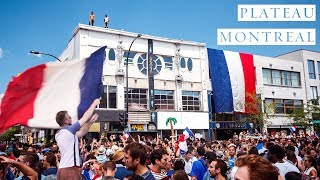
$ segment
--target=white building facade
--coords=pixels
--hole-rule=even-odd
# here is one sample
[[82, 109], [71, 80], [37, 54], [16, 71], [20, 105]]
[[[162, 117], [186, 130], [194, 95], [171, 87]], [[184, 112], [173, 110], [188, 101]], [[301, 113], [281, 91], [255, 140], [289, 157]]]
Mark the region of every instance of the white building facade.
[[[305, 88], [306, 86], [306, 93], [305, 95], [307, 100], [315, 100], [318, 98], [319, 94], [318, 92], [320, 87], [320, 52], [311, 51], [305, 50], [299, 50], [281, 55], [276, 58], [278, 58], [290, 61], [301, 62], [303, 67], [304, 71], [303, 75], [305, 80], [304, 83]], [[319, 104], [319, 103], [315, 101], [314, 104]]]
[[[63, 61], [86, 58], [96, 50], [103, 46], [107, 46], [103, 74], [104, 92], [100, 106], [97, 110], [101, 116], [96, 127], [96, 132], [118, 133], [122, 132], [118, 116], [126, 111], [126, 69], [125, 62], [128, 57], [128, 77], [129, 131], [148, 134], [160, 133], [165, 137], [170, 136], [170, 126], [165, 123], [170, 116], [178, 120], [174, 127], [176, 134], [181, 134], [184, 128], [188, 127], [200, 137], [211, 138], [213, 131], [217, 132], [217, 123], [230, 123], [223, 126], [228, 129], [220, 129], [220, 133], [234, 134], [231, 132], [241, 126], [240, 131], [248, 129], [249, 123], [241, 122], [241, 116], [237, 119], [236, 114], [230, 115], [225, 115], [218, 119], [212, 115], [211, 92], [211, 83], [209, 77], [209, 70], [207, 50], [206, 44], [202, 43], [171, 39], [146, 35], [137, 38], [134, 42], [129, 53], [129, 47], [133, 40], [137, 37], [136, 33], [79, 24], [74, 31], [73, 35], [66, 48], [59, 57]], [[263, 109], [273, 114], [265, 120], [264, 129], [271, 133], [282, 130], [288, 131], [293, 123], [289, 115], [302, 108], [305, 103], [312, 99], [316, 99], [320, 85], [320, 53], [300, 50], [273, 58], [263, 56], [253, 55], [256, 78], [256, 91], [263, 103]], [[153, 62], [153, 76], [148, 76], [148, 60]], [[271, 110], [267, 108], [269, 104], [275, 104]]]
[[[104, 93], [99, 109], [102, 114], [100, 120], [100, 130], [108, 132], [117, 132], [121, 131], [119, 124], [119, 114], [125, 111], [126, 107], [126, 70], [125, 61], [128, 56], [128, 87], [129, 119], [130, 123], [129, 128], [131, 132], [147, 133], [158, 131], [164, 135], [168, 136], [170, 127], [166, 125], [167, 118], [172, 117], [176, 118], [177, 122], [174, 127], [176, 133], [180, 133], [187, 127], [197, 133], [204, 137], [209, 128], [208, 104], [207, 93], [211, 90], [209, 78], [207, 53], [205, 44], [201, 43], [143, 35], [135, 40], [128, 55], [128, 51], [131, 43], [138, 34], [123, 31], [84, 25], [79, 24], [75, 29], [66, 49], [62, 53], [60, 56], [61, 61], [86, 58], [92, 53], [100, 47], [107, 46], [103, 74]], [[150, 80], [148, 76], [148, 57], [149, 53], [153, 61], [153, 69], [154, 87], [150, 89]], [[154, 91], [154, 108], [150, 108], [150, 91]], [[154, 52], [148, 53], [151, 44]]]
[[298, 109], [302, 109], [304, 104], [306, 101], [306, 89], [304, 85], [305, 80], [304, 75], [304, 71], [302, 62], [290, 62], [277, 58], [273, 58], [261, 56], [254, 55], [254, 61], [256, 72], [256, 86], [257, 94], [260, 95], [263, 105], [264, 109], [269, 115], [265, 121], [264, 126], [268, 131], [270, 133], [283, 130], [289, 132], [289, 128], [294, 124], [289, 115], [293, 113]]

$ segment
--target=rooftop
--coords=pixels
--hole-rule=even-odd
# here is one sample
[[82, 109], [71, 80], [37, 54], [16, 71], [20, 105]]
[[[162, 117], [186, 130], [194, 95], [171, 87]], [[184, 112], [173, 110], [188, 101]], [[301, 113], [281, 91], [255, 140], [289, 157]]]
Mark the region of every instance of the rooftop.
[[299, 51], [307, 51], [311, 52], [320, 53], [320, 51], [316, 51], [304, 49], [299, 49], [289, 52], [284, 53], [277, 56], [275, 56], [275, 58], [285, 55]]
[[[92, 26], [83, 24], [78, 24], [76, 28], [74, 29], [72, 38], [71, 39], [77, 34], [80, 29], [89, 30], [99, 32], [104, 32], [106, 33], [120, 35], [132, 37], [136, 37], [139, 33], [135, 33], [122, 30], [119, 30], [101, 27], [96, 26]], [[181, 39], [181, 40], [174, 39], [161, 37], [142, 34], [143, 35], [139, 38], [142, 39], [151, 39], [160, 41], [164, 42], [168, 42], [172, 43], [188, 45], [200, 46], [205, 47], [206, 45], [206, 43], [204, 43], [189, 41]]]

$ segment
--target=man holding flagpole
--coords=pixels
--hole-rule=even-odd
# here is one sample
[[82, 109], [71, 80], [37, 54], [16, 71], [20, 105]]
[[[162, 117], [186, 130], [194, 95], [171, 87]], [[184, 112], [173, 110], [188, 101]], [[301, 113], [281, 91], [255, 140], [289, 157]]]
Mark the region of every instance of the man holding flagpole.
[[84, 136], [88, 131], [90, 127], [98, 118], [98, 114], [92, 115], [96, 106], [100, 104], [100, 99], [95, 99], [89, 108], [84, 114], [80, 120], [72, 124], [72, 120], [70, 116], [67, 111], [61, 111], [57, 113], [56, 117], [56, 121], [61, 128], [55, 136], [59, 148], [61, 153], [61, 158], [59, 167], [57, 175], [57, 180], [72, 179], [81, 179], [81, 174], [79, 170], [80, 165], [79, 144], [78, 139]]

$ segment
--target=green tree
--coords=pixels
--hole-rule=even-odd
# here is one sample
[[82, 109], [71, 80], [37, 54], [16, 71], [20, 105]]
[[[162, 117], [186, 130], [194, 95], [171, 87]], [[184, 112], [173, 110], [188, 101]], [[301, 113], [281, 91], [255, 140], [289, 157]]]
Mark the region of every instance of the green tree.
[[[254, 123], [256, 123], [257, 127], [259, 127], [261, 132], [263, 126], [267, 124], [267, 121], [266, 121], [270, 116], [274, 115], [275, 105], [274, 103], [266, 104], [265, 102], [264, 105], [260, 94], [250, 93], [246, 93], [247, 100], [245, 104], [246, 113], [244, 116], [243, 121]], [[263, 105], [263, 109], [262, 107]]]
[[313, 125], [313, 120], [316, 119], [320, 120], [320, 109], [317, 104], [318, 100], [312, 100], [305, 104], [304, 103], [304, 108], [296, 109], [295, 110], [293, 114], [290, 114], [290, 118], [294, 121], [294, 125], [305, 127], [308, 129], [311, 129]]
[[19, 128], [17, 127], [12, 127], [8, 129], [6, 130], [8, 131], [6, 131], [0, 135], [0, 140], [3, 141], [9, 141], [13, 138], [16, 138], [14, 135], [19, 133]]

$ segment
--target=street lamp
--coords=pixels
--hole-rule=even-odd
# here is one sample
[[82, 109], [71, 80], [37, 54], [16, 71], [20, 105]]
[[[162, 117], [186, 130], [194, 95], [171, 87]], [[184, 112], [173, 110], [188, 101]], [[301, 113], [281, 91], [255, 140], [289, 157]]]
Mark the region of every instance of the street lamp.
[[[54, 58], [60, 62], [61, 62], [61, 60], [55, 56], [50, 54], [37, 51], [32, 50], [28, 53], [37, 55], [40, 54], [50, 56]], [[45, 130], [45, 135], [46, 139], [49, 139], [49, 129]], [[55, 137], [56, 136], [53, 136], [53, 140]]]
[[126, 105], [125, 120], [125, 124], [129, 123], [128, 122], [128, 113], [129, 109], [128, 94], [128, 59], [131, 48], [133, 44], [136, 39], [142, 36], [141, 34], [138, 34], [133, 40], [130, 45], [129, 48], [128, 53], [127, 51], [126, 64]]
[[37, 51], [32, 51], [34, 50], [30, 51], [30, 54], [34, 54], [39, 55], [37, 54], [47, 55], [52, 57], [56, 59], [60, 62], [61, 62], [61, 60], [55, 56], [50, 54], [45, 53]]

